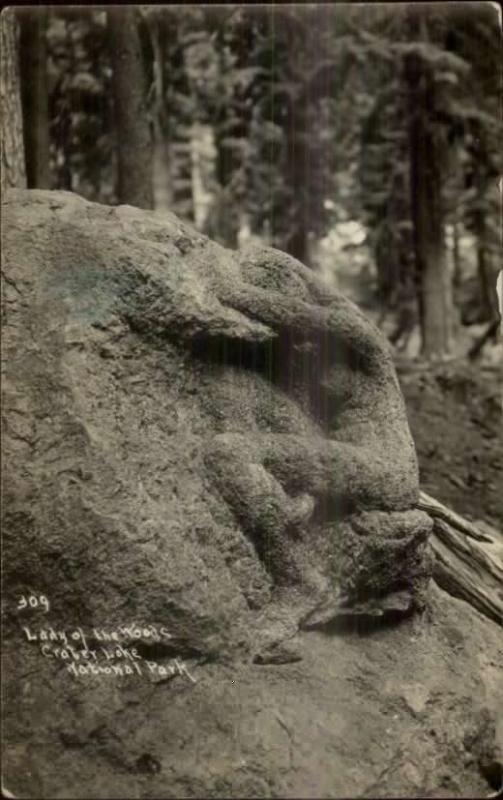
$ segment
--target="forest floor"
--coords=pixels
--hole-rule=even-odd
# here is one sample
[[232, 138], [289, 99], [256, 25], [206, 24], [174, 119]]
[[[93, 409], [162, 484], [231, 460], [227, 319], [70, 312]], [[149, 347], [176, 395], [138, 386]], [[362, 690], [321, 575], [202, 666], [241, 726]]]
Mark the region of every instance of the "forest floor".
[[[51, 662], [45, 658], [38, 673], [36, 703], [45, 711], [36, 715], [28, 691], [10, 708], [5, 783], [15, 796], [55, 798], [213, 798], [220, 800], [237, 797], [276, 798], [351, 797], [484, 798], [499, 789], [501, 777], [500, 755], [503, 731], [494, 718], [503, 701], [500, 667], [503, 652], [500, 628], [463, 601], [453, 598], [432, 583], [427, 611], [399, 623], [364, 632], [357, 629], [340, 634], [336, 630], [302, 631], [290, 641], [298, 660], [282, 664], [226, 663], [187, 663], [195, 683], [180, 674], [176, 678], [118, 684], [51, 680]], [[25, 664], [17, 651], [9, 652], [6, 674], [17, 675]]]
[[501, 370], [490, 366], [486, 367], [462, 360], [436, 366], [407, 363], [397, 364], [400, 381], [405, 398], [411, 431], [416, 444], [420, 468], [421, 487], [426, 492], [468, 518], [478, 521], [483, 520], [500, 529], [503, 518], [503, 494], [502, 409]]

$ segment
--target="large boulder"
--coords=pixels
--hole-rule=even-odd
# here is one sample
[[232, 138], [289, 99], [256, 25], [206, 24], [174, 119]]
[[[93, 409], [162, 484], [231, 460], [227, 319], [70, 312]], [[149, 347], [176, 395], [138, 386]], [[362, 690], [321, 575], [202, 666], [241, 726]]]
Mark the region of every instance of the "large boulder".
[[[390, 621], [424, 608], [430, 568], [427, 543], [432, 520], [418, 508], [418, 469], [401, 394], [386, 341], [353, 304], [324, 286], [312, 272], [291, 257], [266, 247], [229, 252], [169, 215], [95, 205], [67, 192], [11, 191], [3, 205], [4, 329], [3, 335], [4, 587], [8, 596], [4, 624], [9, 680], [7, 693], [9, 785], [27, 795], [77, 797], [91, 786], [95, 797], [176, 796], [304, 793], [347, 794], [365, 787], [354, 772], [355, 742], [336, 781], [328, 758], [350, 720], [350, 700], [341, 730], [314, 735], [322, 755], [310, 759], [308, 784], [293, 779], [292, 731], [311, 738], [313, 731], [302, 725], [316, 692], [310, 680], [340, 646], [322, 637], [311, 640], [320, 653], [318, 666], [311, 664], [305, 629], [356, 619]], [[120, 646], [142, 658], [145, 672], [105, 677], [86, 668], [75, 672], [56, 646], [58, 633], [81, 630], [89, 649], [99, 649], [104, 631], [119, 631]], [[194, 747], [192, 727], [207, 731], [211, 743], [176, 767], [182, 740]], [[278, 690], [269, 695], [264, 671], [302, 660]], [[279, 713], [289, 692], [301, 692], [304, 680], [307, 688], [288, 725]], [[341, 687], [332, 668], [320, 696], [341, 703]], [[350, 646], [345, 652], [352, 688], [364, 686]], [[236, 732], [235, 685], [240, 677], [244, 740]], [[191, 666], [168, 678], [156, 665], [173, 664]], [[40, 605], [24, 608], [22, 598], [48, 597], [50, 609]], [[219, 761], [216, 755], [226, 737], [237, 737]], [[93, 784], [90, 764], [105, 759]], [[280, 755], [274, 755], [275, 742], [286, 736]], [[329, 770], [316, 786], [318, 770]]]

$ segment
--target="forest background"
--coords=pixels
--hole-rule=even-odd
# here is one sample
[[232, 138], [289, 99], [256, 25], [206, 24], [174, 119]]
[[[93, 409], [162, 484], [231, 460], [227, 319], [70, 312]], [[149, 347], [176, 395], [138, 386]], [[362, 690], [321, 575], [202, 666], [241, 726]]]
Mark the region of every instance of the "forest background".
[[503, 473], [497, 440], [501, 429], [500, 382], [502, 358], [496, 280], [502, 253], [501, 154], [503, 80], [501, 10], [492, 2], [469, 3], [205, 5], [20, 7], [2, 15], [2, 179], [5, 185], [71, 190], [95, 202], [171, 210], [229, 248], [257, 240], [290, 252], [355, 300], [384, 331], [393, 347], [420, 459], [423, 484], [441, 499], [476, 518], [503, 519], [497, 476]]

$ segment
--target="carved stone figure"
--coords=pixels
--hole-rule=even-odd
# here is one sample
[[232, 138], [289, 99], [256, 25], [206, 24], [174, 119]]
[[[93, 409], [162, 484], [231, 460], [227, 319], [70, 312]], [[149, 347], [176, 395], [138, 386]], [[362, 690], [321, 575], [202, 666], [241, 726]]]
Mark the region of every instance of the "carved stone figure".
[[237, 641], [271, 610], [281, 607], [293, 625], [321, 603], [330, 614], [347, 613], [364, 603], [371, 614], [390, 608], [389, 594], [396, 594], [401, 611], [420, 605], [428, 571], [424, 551], [431, 520], [415, 508], [418, 498], [417, 463], [396, 374], [384, 338], [353, 304], [324, 286], [311, 270], [284, 253], [263, 247], [232, 253], [198, 234], [170, 215], [150, 214], [128, 207], [102, 208], [69, 193], [11, 192], [4, 208], [5, 316], [5, 404], [8, 476], [7, 537], [12, 536], [10, 563], [33, 571], [32, 581], [59, 592], [72, 586], [76, 610], [116, 617], [126, 607], [134, 614], [170, 623], [203, 648], [214, 637]]
[[[501, 644], [495, 624], [432, 585], [426, 615], [409, 613], [423, 605], [430, 571], [427, 543], [431, 517], [418, 507], [418, 469], [401, 394], [386, 341], [361, 312], [294, 259], [269, 248], [227, 251], [168, 214], [99, 206], [65, 192], [10, 191], [2, 212], [3, 391], [3, 692], [5, 787], [16, 796], [189, 797], [401, 796], [436, 789], [448, 770], [460, 791], [478, 792], [484, 784], [475, 762], [459, 755], [467, 746], [493, 764], [495, 735], [487, 704], [497, 707], [501, 687], [481, 662], [498, 663]], [[384, 617], [401, 621], [365, 638], [362, 633]]]

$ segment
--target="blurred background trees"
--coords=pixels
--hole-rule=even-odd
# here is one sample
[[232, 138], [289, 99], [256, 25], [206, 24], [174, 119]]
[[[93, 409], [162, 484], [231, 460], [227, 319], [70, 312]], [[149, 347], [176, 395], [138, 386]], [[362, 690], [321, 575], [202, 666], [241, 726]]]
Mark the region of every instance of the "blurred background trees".
[[[502, 94], [501, 31], [496, 6], [487, 3], [443, 4], [352, 4], [292, 6], [140, 6], [111, 9], [84, 7], [21, 8], [16, 11], [27, 181], [29, 186], [73, 190], [94, 201], [170, 209], [231, 248], [254, 238], [290, 252], [354, 297], [381, 325], [398, 351], [436, 359], [471, 350], [475, 356], [497, 331], [496, 275], [501, 257], [501, 200], [497, 186], [501, 170]], [[2, 39], [13, 35], [2, 15]], [[15, 74], [2, 63], [3, 75]]]

